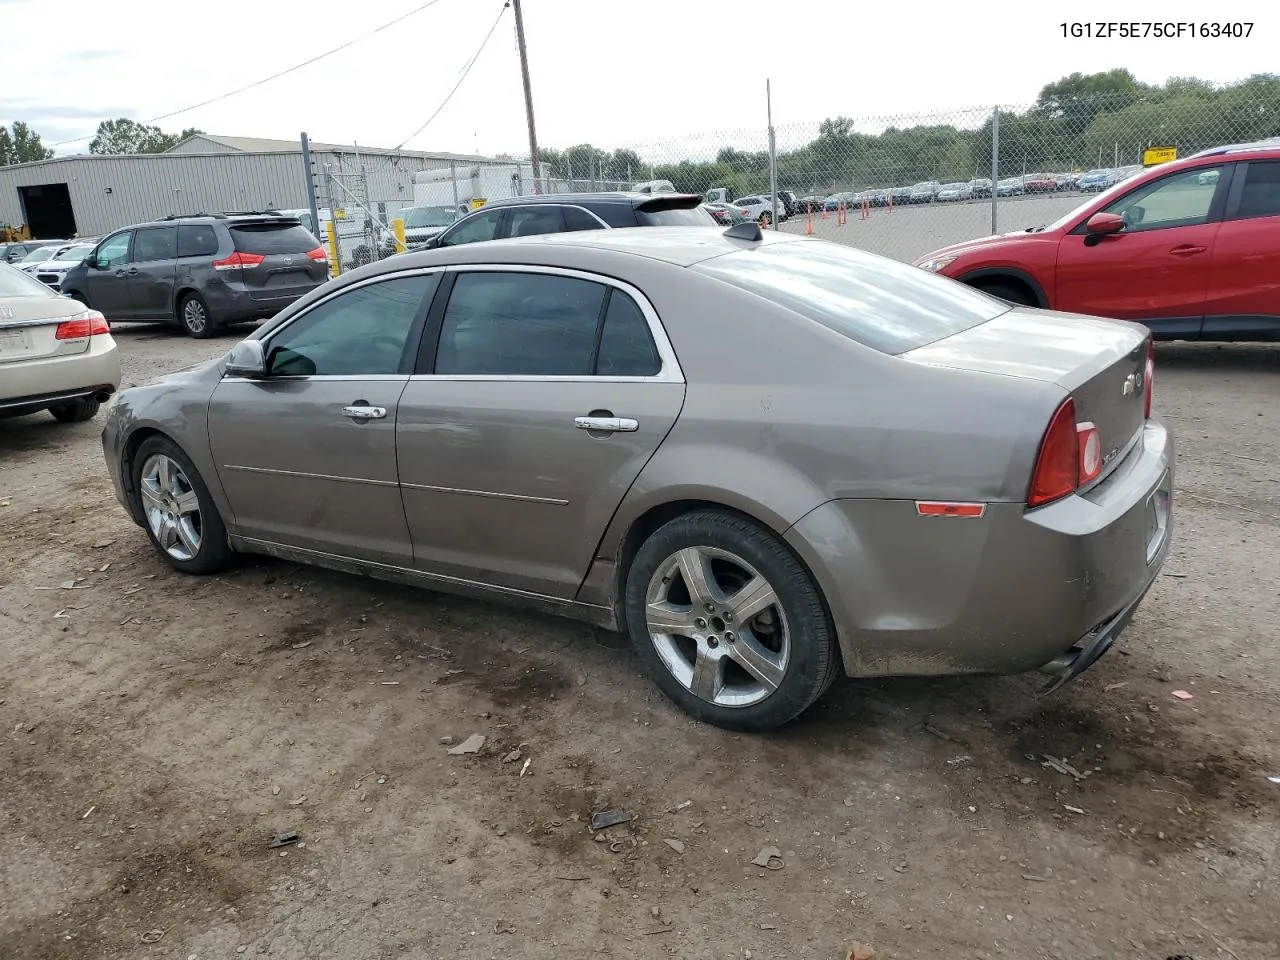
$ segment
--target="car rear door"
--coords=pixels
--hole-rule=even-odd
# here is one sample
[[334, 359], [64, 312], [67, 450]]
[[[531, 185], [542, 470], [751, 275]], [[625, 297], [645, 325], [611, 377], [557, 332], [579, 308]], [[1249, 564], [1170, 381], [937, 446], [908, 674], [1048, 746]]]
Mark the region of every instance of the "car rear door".
[[177, 225], [141, 228], [135, 231], [131, 261], [127, 269], [130, 315], [140, 319], [167, 319], [173, 315], [177, 244]]
[[1146, 183], [1120, 196], [1100, 211], [1125, 216], [1126, 229], [1111, 236], [1089, 237], [1083, 222], [1064, 237], [1059, 245], [1055, 285], [1051, 300], [1053, 309], [1141, 322], [1158, 335], [1192, 340], [1199, 336], [1208, 290], [1214, 243], [1220, 228], [1231, 164], [1186, 169]]
[[238, 279], [256, 305], [261, 305], [265, 311], [283, 308], [326, 281], [328, 277], [328, 261], [318, 240], [294, 218], [269, 217], [260, 219], [239, 218], [228, 222], [238, 267]]
[[509, 237], [516, 237], [560, 233], [566, 230], [565, 220], [562, 209], [559, 205], [550, 203], [541, 203], [509, 208], [504, 236]]
[[456, 268], [432, 311], [419, 370], [402, 395], [396, 433], [401, 483], [417, 568], [429, 574], [568, 601], [575, 597], [606, 526], [627, 490], [671, 429], [683, 404], [685, 382], [656, 314], [643, 294], [620, 281], [590, 274], [543, 267]]
[[1280, 338], [1280, 160], [1252, 160], [1237, 164], [1227, 203], [1226, 212], [1214, 245], [1202, 337], [1206, 339]]
[[231, 505], [237, 534], [259, 542], [404, 567], [411, 565], [412, 550], [401, 498], [396, 455], [397, 406], [412, 369], [426, 310], [441, 276], [439, 272], [372, 278], [316, 302], [266, 337], [267, 376], [255, 379], [226, 376], [215, 388], [208, 407], [208, 437], [218, 474]]

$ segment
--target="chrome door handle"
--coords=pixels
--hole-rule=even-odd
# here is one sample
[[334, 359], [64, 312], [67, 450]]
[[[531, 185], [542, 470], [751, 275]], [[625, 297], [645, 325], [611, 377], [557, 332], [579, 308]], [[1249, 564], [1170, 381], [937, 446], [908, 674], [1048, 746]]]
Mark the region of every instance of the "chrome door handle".
[[634, 432], [638, 430], [639, 424], [635, 419], [614, 417], [602, 417], [584, 416], [575, 418], [574, 423], [578, 429], [596, 432]]
[[358, 404], [343, 407], [342, 412], [344, 416], [357, 420], [378, 419], [385, 418], [387, 414], [387, 408], [376, 406]]

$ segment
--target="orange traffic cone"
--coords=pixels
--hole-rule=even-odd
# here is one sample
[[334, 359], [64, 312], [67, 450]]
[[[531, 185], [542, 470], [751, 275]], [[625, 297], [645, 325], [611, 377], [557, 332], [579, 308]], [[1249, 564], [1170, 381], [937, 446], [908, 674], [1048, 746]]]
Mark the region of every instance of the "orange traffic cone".
[[814, 235], [812, 210], [809, 206], [806, 218], [806, 235], [810, 236]]

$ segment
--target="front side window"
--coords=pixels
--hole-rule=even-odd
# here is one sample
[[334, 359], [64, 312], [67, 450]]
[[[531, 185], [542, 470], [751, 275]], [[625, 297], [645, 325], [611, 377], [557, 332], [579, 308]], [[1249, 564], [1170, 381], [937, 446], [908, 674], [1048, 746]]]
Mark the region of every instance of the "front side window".
[[135, 235], [133, 257], [134, 262], [141, 263], [173, 259], [176, 255], [176, 227], [159, 227], [138, 230]]
[[552, 204], [539, 204], [511, 209], [508, 222], [507, 237], [518, 237], [557, 233], [564, 231], [564, 219], [559, 206]]
[[458, 274], [443, 319], [434, 373], [454, 375], [590, 376], [597, 327], [607, 288], [601, 283], [548, 274], [484, 271]]
[[494, 239], [500, 219], [504, 211], [499, 208], [474, 215], [461, 222], [454, 228], [441, 235], [440, 246], [451, 246]]
[[1121, 215], [1126, 223], [1125, 233], [1131, 233], [1177, 227], [1201, 225], [1208, 222], [1211, 206], [1221, 178], [1221, 167], [1200, 167], [1150, 182], [1124, 195], [1105, 207], [1104, 212]]
[[127, 262], [132, 233], [127, 231], [108, 238], [98, 249], [97, 258], [101, 267], [105, 268]]
[[1243, 171], [1245, 179], [1236, 217], [1242, 219], [1248, 218], [1280, 216], [1280, 161], [1250, 161]]
[[439, 273], [389, 279], [345, 291], [311, 309], [271, 338], [266, 346], [268, 373], [278, 376], [359, 376], [392, 375], [399, 372], [416, 317], [438, 285]]

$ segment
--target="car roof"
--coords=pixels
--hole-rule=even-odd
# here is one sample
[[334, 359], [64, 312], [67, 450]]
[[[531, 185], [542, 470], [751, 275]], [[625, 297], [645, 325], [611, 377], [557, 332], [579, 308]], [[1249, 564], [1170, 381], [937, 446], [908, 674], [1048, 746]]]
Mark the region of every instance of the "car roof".
[[[475, 243], [402, 254], [379, 262], [387, 272], [419, 266], [442, 265], [458, 263], [537, 263], [544, 259], [559, 260], [573, 249], [586, 249], [637, 256], [685, 267], [726, 254], [770, 244], [790, 242], [815, 242], [802, 235], [763, 230], [759, 241], [746, 241], [726, 235], [727, 228], [719, 226], [656, 226], [630, 229], [607, 229], [536, 235]], [[553, 254], [548, 258], [537, 254]]]
[[1190, 155], [1182, 159], [1189, 160], [1204, 157], [1244, 153], [1261, 153], [1265, 155], [1272, 155], [1280, 153], [1280, 136], [1257, 141], [1220, 146], [1206, 149]]
[[635, 207], [667, 198], [690, 198], [701, 202], [702, 198], [698, 195], [675, 192], [642, 193], [631, 191], [612, 191], [610, 192], [591, 192], [556, 194], [541, 194], [492, 200], [486, 204], [485, 208], [492, 207], [547, 203], [573, 204], [580, 203], [629, 205]]

